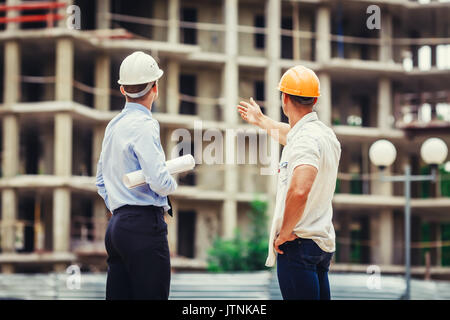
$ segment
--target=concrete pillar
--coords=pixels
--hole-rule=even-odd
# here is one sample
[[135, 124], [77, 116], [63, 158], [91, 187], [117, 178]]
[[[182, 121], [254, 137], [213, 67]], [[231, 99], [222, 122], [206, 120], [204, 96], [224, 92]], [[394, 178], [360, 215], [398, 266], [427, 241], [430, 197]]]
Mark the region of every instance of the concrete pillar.
[[383, 77], [379, 79], [378, 86], [378, 109], [377, 121], [379, 129], [388, 129], [392, 126], [390, 124], [390, 120], [392, 113], [392, 102], [391, 83], [390, 79], [386, 78], [387, 77]]
[[8, 253], [16, 251], [14, 246], [15, 238], [15, 225], [17, 213], [17, 195], [15, 189], [4, 189], [2, 192], [2, 207], [1, 205], [2, 213], [2, 218], [1, 222], [2, 232], [1, 245], [3, 253]]
[[[6, 30], [11, 31], [16, 30], [20, 28], [20, 24], [18, 23], [10, 23], [6, 24]], [[6, 17], [11, 18], [18, 17], [20, 12], [16, 10], [10, 10], [6, 12]], [[19, 0], [6, 0], [6, 5], [11, 6], [15, 5], [19, 5], [21, 1]]]
[[4, 46], [4, 103], [6, 107], [19, 101], [20, 91], [21, 55], [19, 42], [15, 41], [7, 41]]
[[[269, 60], [278, 60], [280, 58], [281, 44], [280, 30], [281, 22], [281, 5], [280, 1], [274, 0], [267, 0], [266, 14], [267, 20], [267, 33], [266, 50], [266, 54]], [[269, 62], [275, 62], [271, 61]]]
[[[55, 115], [54, 126], [54, 174], [58, 176], [71, 176], [72, 172], [72, 145], [73, 121], [71, 115], [67, 113], [59, 113]], [[56, 252], [66, 252], [70, 250], [70, 229], [71, 207], [71, 194], [69, 188], [56, 188], [53, 192], [53, 250]], [[72, 101], [73, 97], [73, 55], [73, 42], [69, 39], [62, 38], [57, 40], [56, 49], [56, 76], [55, 97], [57, 101]], [[59, 271], [63, 270], [63, 265], [56, 265], [55, 270]]]
[[392, 50], [392, 45], [391, 41], [392, 37], [392, 15], [388, 12], [384, 12], [381, 16], [380, 42], [379, 51], [379, 62], [392, 62], [393, 57]]
[[70, 252], [70, 230], [71, 206], [70, 191], [66, 188], [56, 188], [53, 193], [53, 250], [56, 252]]
[[[374, 215], [373, 213], [370, 222], [370, 229], [371, 239], [373, 244], [370, 251], [371, 253], [371, 262], [378, 264], [393, 264], [394, 248], [394, 219], [392, 210], [380, 208], [382, 209]], [[376, 179], [371, 180], [370, 190], [371, 188], [371, 194], [378, 195], [384, 195], [389, 196], [393, 194], [393, 184], [389, 182], [382, 182]], [[371, 172], [377, 175], [378, 168], [371, 164]], [[389, 176], [391, 169], [385, 169], [385, 174]]]
[[3, 150], [2, 169], [2, 173], [3, 177], [11, 177], [15, 176], [18, 172], [19, 156], [19, 134], [20, 132], [18, 119], [16, 115], [8, 115], [3, 117]]
[[180, 68], [178, 60], [169, 59], [167, 65], [166, 88], [166, 107], [167, 113], [174, 114], [178, 114], [179, 112], [180, 101], [179, 94], [180, 90], [179, 89], [179, 78]]
[[97, 56], [95, 68], [95, 88], [99, 91], [94, 97], [94, 108], [98, 110], [107, 111], [110, 109], [110, 65], [111, 63], [109, 55], [107, 53], [103, 53]]
[[[238, 66], [237, 61], [238, 35], [237, 31], [238, 17], [238, 0], [229, 0], [224, 2], [225, 22], [226, 29], [225, 36], [225, 48], [226, 60], [223, 75], [223, 90], [225, 99], [225, 103], [223, 107], [223, 117], [226, 123], [231, 127], [237, 124], [238, 120], [238, 116], [235, 108], [238, 98]], [[222, 232], [222, 236], [226, 238], [230, 238], [234, 236], [234, 231], [237, 226], [237, 203], [235, 196], [238, 189], [238, 169], [236, 164], [225, 164], [224, 190], [226, 195], [222, 208], [221, 216]], [[225, 141], [229, 140], [228, 133], [225, 133]]]
[[331, 126], [332, 120], [332, 100], [331, 79], [329, 74], [324, 72], [319, 72], [318, 76], [320, 83], [320, 91], [321, 95], [318, 99], [318, 101], [315, 107], [317, 111], [319, 119], [324, 123], [329, 126]]
[[73, 74], [74, 52], [73, 43], [71, 39], [62, 38], [57, 40], [56, 47], [56, 69], [55, 100], [60, 101], [72, 101], [73, 97]]
[[179, 22], [180, 18], [179, 15], [180, 9], [179, 0], [169, 0], [168, 3], [168, 18], [169, 22], [168, 37], [168, 41], [171, 43], [178, 43], [179, 41], [179, 32], [180, 34], [179, 26]]
[[320, 63], [325, 63], [329, 61], [331, 57], [331, 43], [330, 41], [331, 25], [330, 8], [326, 6], [321, 6], [317, 9], [316, 16], [316, 61]]
[[70, 114], [64, 113], [59, 113], [55, 115], [55, 126], [54, 130], [55, 138], [54, 163], [55, 171], [55, 175], [62, 176], [70, 176], [72, 173], [72, 118]]
[[[276, 89], [281, 75], [281, 69], [279, 65], [279, 60], [281, 53], [281, 37], [280, 33], [281, 19], [281, 2], [276, 0], [268, 0], [266, 8], [267, 25], [266, 44], [266, 56], [268, 60], [268, 65], [265, 71], [265, 94], [267, 115], [276, 121], [280, 121], [281, 115], [281, 102], [278, 89]], [[270, 231], [272, 218], [274, 213], [277, 181], [277, 174], [267, 176], [268, 210], [267, 212], [269, 219], [268, 227]], [[269, 137], [267, 146], [270, 150], [274, 150], [276, 154], [270, 156], [277, 165], [279, 160], [279, 151], [280, 145]]]
[[108, 16], [111, 10], [110, 5], [111, 0], [95, 0], [97, 1], [97, 5], [96, 12], [97, 10], [96, 21], [96, 28], [99, 29], [109, 29], [110, 27], [110, 20]]
[[[70, 250], [70, 230], [71, 204], [70, 189], [62, 187], [64, 188], [56, 188], [53, 192], [53, 249], [57, 252], [64, 252]], [[55, 115], [55, 149], [54, 151], [55, 175], [60, 176], [70, 176], [72, 172], [72, 119], [70, 114], [59, 113]]]
[[[97, 57], [95, 69], [95, 86], [99, 91], [94, 98], [94, 108], [101, 111], [106, 111], [110, 110], [110, 96], [109, 92], [110, 88], [110, 58], [108, 54], [104, 53]], [[107, 224], [107, 210], [103, 200], [100, 196], [95, 195], [93, 202], [94, 235], [95, 241], [103, 241], [105, 235]], [[101, 151], [105, 128], [104, 124], [98, 124], [93, 127], [92, 156], [92, 175], [95, 176], [97, 171], [97, 166]], [[109, 12], [109, 6], [108, 8], [102, 8], [101, 10], [105, 12]], [[99, 20], [101, 12], [99, 13], [97, 17]], [[108, 7], [109, 5], [109, 1], [98, 1], [101, 2], [108, 2]]]
[[[18, 102], [20, 93], [20, 47], [18, 42], [14, 41], [9, 41], [5, 43], [4, 63], [5, 67], [4, 72], [4, 108], [8, 109]], [[20, 133], [18, 117], [14, 114], [3, 116], [3, 139], [2, 176], [6, 178], [18, 175], [19, 153], [19, 141]], [[6, 188], [2, 190], [1, 221], [1, 227], [0, 231], [1, 237], [1, 247], [3, 253], [15, 252], [15, 226], [18, 209], [17, 206], [17, 193], [15, 189], [11, 188]], [[7, 273], [13, 273], [14, 269], [13, 265], [7, 264], [2, 266], [2, 272]], [[18, 27], [12, 24], [8, 24], [7, 29], [12, 30]], [[17, 1], [8, 1], [7, 5], [17, 4]], [[6, 15], [10, 17], [10, 11]]]
[[238, 117], [237, 112], [235, 112], [236, 104], [238, 97], [238, 66], [237, 61], [238, 49], [238, 34], [237, 30], [238, 18], [238, 0], [229, 0], [224, 2], [225, 8], [225, 24], [226, 28], [225, 39], [225, 47], [226, 59], [224, 77], [223, 82], [225, 99], [224, 114], [224, 120], [229, 123], [237, 123]]
[[373, 245], [371, 248], [371, 262], [377, 264], [385, 265], [389, 265], [393, 263], [393, 259], [394, 231], [394, 227], [393, 214], [391, 210], [381, 210], [377, 215], [372, 217], [370, 221], [371, 223], [371, 238]]

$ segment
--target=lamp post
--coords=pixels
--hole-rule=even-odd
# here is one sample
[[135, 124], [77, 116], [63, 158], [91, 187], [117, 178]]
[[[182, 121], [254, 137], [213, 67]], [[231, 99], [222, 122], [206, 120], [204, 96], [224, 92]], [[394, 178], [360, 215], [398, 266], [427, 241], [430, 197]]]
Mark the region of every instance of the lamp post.
[[[431, 181], [435, 182], [437, 179], [437, 166], [445, 161], [448, 153], [448, 149], [444, 141], [438, 138], [430, 138], [422, 144], [420, 153], [422, 158], [427, 164], [431, 165], [432, 171], [430, 175], [411, 175], [411, 168], [409, 164], [405, 165], [404, 170], [404, 175], [394, 176], [387, 176], [381, 173], [380, 180], [386, 182], [404, 182], [405, 207], [404, 211], [405, 241], [405, 277], [406, 287], [403, 299], [410, 300], [411, 259], [411, 182], [416, 181]], [[369, 155], [371, 162], [382, 170], [391, 165], [395, 160], [397, 153], [394, 145], [387, 140], [381, 139], [372, 144], [369, 150]]]

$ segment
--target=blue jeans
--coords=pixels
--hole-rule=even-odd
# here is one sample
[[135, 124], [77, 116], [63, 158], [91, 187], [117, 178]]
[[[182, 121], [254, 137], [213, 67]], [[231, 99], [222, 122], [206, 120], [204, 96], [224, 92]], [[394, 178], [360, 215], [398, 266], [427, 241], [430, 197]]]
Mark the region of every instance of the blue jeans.
[[328, 278], [328, 272], [333, 253], [329, 253], [322, 250], [313, 240], [309, 239], [298, 238], [294, 240], [286, 242], [279, 247], [284, 253], [277, 256], [277, 270], [279, 286], [284, 300], [330, 300], [330, 290]]

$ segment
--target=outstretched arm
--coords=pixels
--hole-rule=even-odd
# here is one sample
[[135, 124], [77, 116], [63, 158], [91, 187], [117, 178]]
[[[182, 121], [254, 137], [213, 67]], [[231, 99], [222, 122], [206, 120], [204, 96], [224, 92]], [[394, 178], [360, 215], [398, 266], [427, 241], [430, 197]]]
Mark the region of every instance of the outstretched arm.
[[278, 142], [283, 145], [287, 144], [286, 143], [287, 135], [290, 129], [290, 125], [285, 123], [276, 121], [267, 116], [263, 114], [259, 105], [250, 97], [250, 103], [243, 101], [241, 101], [237, 108], [243, 120], [249, 123], [257, 126], [264, 130]]

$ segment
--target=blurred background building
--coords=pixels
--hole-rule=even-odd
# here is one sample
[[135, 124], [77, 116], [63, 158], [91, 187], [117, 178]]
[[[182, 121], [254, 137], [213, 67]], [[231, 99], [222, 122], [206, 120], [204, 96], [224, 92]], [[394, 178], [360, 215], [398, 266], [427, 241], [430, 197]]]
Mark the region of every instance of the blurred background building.
[[[404, 163], [411, 163], [414, 175], [429, 171], [420, 158], [419, 147], [426, 138], [437, 135], [450, 145], [450, 3], [446, 1], [360, 0], [134, 0], [74, 0], [38, 2], [32, 1], [0, 0], [0, 66], [1, 206], [1, 242], [0, 264], [3, 272], [43, 272], [63, 269], [73, 261], [92, 271], [106, 269], [106, 256], [103, 241], [109, 215], [95, 188], [95, 173], [105, 126], [125, 105], [117, 83], [120, 63], [125, 56], [136, 50], [146, 51], [157, 59], [165, 73], [160, 82], [159, 100], [154, 104], [154, 116], [161, 124], [161, 139], [168, 158], [176, 142], [170, 138], [176, 128], [194, 129], [195, 120], [202, 120], [203, 130], [216, 129], [225, 132], [229, 128], [251, 128], [239, 118], [235, 108], [239, 101], [253, 96], [271, 118], [285, 121], [276, 87], [283, 72], [293, 65], [302, 64], [315, 70], [321, 81], [321, 96], [317, 109], [321, 120], [333, 128], [342, 144], [342, 156], [334, 203], [334, 218], [338, 246], [332, 271], [365, 271], [368, 264], [379, 264], [382, 272], [402, 273], [404, 259], [403, 186], [376, 180], [378, 169], [369, 163], [368, 149], [375, 140], [386, 138], [396, 145], [399, 154], [391, 173], [402, 172]], [[268, 201], [270, 217], [276, 191], [276, 176], [260, 176], [261, 165], [211, 165], [199, 164], [195, 172], [179, 177], [180, 186], [171, 199], [176, 213], [169, 223], [169, 241], [175, 269], [205, 269], [208, 249], [216, 236], [232, 237], [236, 227], [247, 231], [249, 203], [256, 197]], [[433, 276], [450, 276], [450, 162], [440, 169], [442, 179], [438, 184], [414, 183], [412, 207], [412, 252], [413, 274], [423, 275], [427, 266]], [[373, 3], [381, 8], [381, 29], [368, 30], [366, 8]], [[72, 10], [65, 11], [71, 5], [80, 6], [81, 30], [70, 29]]]

